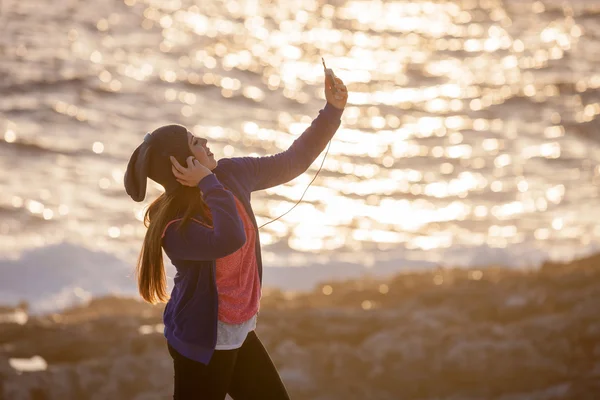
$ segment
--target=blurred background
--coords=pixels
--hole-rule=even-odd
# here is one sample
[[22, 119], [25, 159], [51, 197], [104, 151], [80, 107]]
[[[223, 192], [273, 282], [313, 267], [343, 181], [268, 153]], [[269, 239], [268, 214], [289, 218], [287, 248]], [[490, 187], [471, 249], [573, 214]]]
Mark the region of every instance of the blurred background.
[[[3, 0], [0, 3], [0, 304], [5, 304], [4, 353], [25, 358], [44, 353], [38, 376], [14, 373], [30, 367], [6, 364], [6, 373], [14, 378], [4, 391], [6, 398], [148, 398], [137, 384], [142, 373], [151, 382], [170, 384], [170, 362], [161, 342], [160, 310], [124, 299], [106, 298], [86, 306], [95, 297], [116, 294], [137, 297], [134, 265], [146, 229], [141, 224], [144, 208], [162, 192], [158, 185], [151, 183], [144, 203], [134, 203], [123, 190], [123, 175], [130, 155], [148, 131], [167, 123], [182, 123], [197, 135], [206, 137], [216, 158], [268, 154], [286, 150], [324, 106], [322, 56], [351, 92], [343, 117], [321, 171], [296, 209], [260, 230], [265, 265], [265, 340], [282, 366], [288, 360], [301, 363], [282, 372], [296, 398], [500, 399], [600, 398], [600, 389], [570, 380], [590, 374], [592, 383], [600, 380], [600, 322], [593, 312], [598, 293], [594, 255], [600, 244], [600, 3], [594, 0], [456, 0], [456, 1], [220, 0]], [[114, 348], [125, 336], [140, 358], [132, 356], [99, 381], [110, 389], [91, 388], [46, 367], [68, 370], [68, 362], [95, 359], [86, 344], [90, 339], [100, 353]], [[291, 182], [256, 194], [252, 201], [259, 225], [283, 214], [296, 203], [320, 166], [324, 152], [304, 174]], [[466, 353], [451, 346], [465, 373], [452, 363], [447, 372], [442, 359], [416, 368], [417, 359], [432, 359], [422, 340], [449, 346], [454, 322], [486, 342]], [[562, 319], [530, 322], [554, 327], [552, 333], [504, 325], [533, 305], [535, 318], [566, 310], [556, 304], [557, 292], [570, 299], [569, 307], [580, 307], [585, 322]], [[31, 347], [52, 332], [74, 329], [72, 339], [43, 349]], [[536, 359], [522, 368], [498, 367], [497, 386], [476, 377], [481, 371], [519, 361]], [[414, 330], [407, 340], [404, 331], [385, 337], [383, 325], [435, 328], [440, 337]], [[154, 357], [158, 379], [142, 368], [136, 376], [133, 365], [144, 357]], [[125, 324], [123, 336], [103, 330], [98, 316]], [[484, 324], [473, 327], [463, 320], [465, 307], [490, 307], [467, 315]], [[526, 343], [546, 343], [548, 351], [562, 351], [558, 361]], [[326, 377], [341, 379], [347, 384], [329, 393]], [[284, 325], [301, 327], [284, 334], [276, 316], [284, 312]], [[54, 394], [52, 380], [76, 392]], [[322, 347], [306, 349], [314, 329]], [[334, 319], [341, 324], [328, 335], [321, 330]], [[97, 344], [102, 331], [110, 337], [105, 348]], [[506, 347], [486, 341], [506, 335]], [[8, 396], [15, 387], [29, 387], [17, 397]], [[446, 312], [429, 308], [450, 301]], [[369, 355], [356, 361], [358, 345]], [[31, 341], [12, 342], [26, 332]], [[123, 370], [135, 375], [123, 384]], [[499, 318], [494, 325], [476, 318]], [[114, 318], [119, 312], [130, 313], [126, 319]], [[372, 383], [354, 387], [347, 381]]]

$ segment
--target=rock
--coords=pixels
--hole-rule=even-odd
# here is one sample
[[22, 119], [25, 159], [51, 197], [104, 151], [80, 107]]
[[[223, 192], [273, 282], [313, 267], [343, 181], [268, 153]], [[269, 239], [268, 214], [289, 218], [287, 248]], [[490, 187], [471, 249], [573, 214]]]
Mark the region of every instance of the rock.
[[398, 328], [392, 329], [377, 333], [366, 339], [359, 350], [363, 359], [368, 360], [378, 365], [382, 363], [387, 359], [392, 359], [401, 360], [405, 363], [419, 362], [425, 358], [427, 354], [425, 347], [426, 340], [424, 337], [410, 334], [407, 329], [403, 327]]
[[528, 300], [525, 296], [516, 294], [507, 297], [504, 303], [505, 306], [509, 308], [517, 308], [522, 307], [528, 304]]
[[[431, 272], [406, 274], [386, 279], [330, 283], [333, 289], [327, 296], [321, 290], [290, 296], [274, 291], [273, 299], [266, 298], [262, 306], [257, 329], [293, 398], [297, 400], [345, 399], [406, 400], [597, 400], [600, 389], [600, 281], [599, 256], [564, 264], [548, 264], [538, 271], [527, 272], [497, 268], [482, 269], [476, 281], [468, 271], [447, 269]], [[29, 317], [23, 324], [7, 321], [0, 324], [0, 398], [13, 400], [78, 399], [152, 400], [172, 398], [173, 372], [161, 327], [161, 307], [153, 307], [136, 300], [106, 297], [60, 313]], [[38, 355], [48, 363], [46, 371], [16, 373], [7, 360], [12, 357], [29, 358]], [[433, 283], [435, 274], [444, 278], [441, 286]]]
[[309, 373], [304, 369], [297, 367], [284, 367], [279, 369], [280, 376], [285, 383], [287, 387], [304, 390], [313, 390], [315, 387], [315, 383]]
[[296, 389], [305, 390], [312, 390], [314, 385], [314, 380], [311, 374], [311, 356], [308, 350], [299, 346], [292, 339], [285, 339], [274, 350], [271, 355], [275, 363], [279, 368], [280, 375], [284, 381], [286, 385]]

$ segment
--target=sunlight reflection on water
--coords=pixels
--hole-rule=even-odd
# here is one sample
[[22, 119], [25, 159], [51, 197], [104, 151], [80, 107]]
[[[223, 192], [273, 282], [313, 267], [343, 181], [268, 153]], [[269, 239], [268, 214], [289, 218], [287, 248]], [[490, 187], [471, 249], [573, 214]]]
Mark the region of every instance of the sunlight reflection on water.
[[[34, 1], [20, 4], [28, 21], [10, 21], [1, 69], [11, 71], [2, 103], [0, 129], [2, 160], [0, 206], [6, 215], [1, 225], [2, 251], [8, 253], [65, 239], [132, 258], [145, 231], [139, 225], [144, 208], [161, 190], [151, 182], [146, 202], [133, 206], [121, 187], [126, 160], [145, 132], [165, 122], [185, 123], [195, 134], [207, 137], [216, 156], [263, 155], [286, 149], [323, 106], [321, 55], [350, 88], [349, 103], [320, 175], [305, 197], [305, 202], [261, 232], [266, 250], [278, 244], [302, 252], [378, 252], [383, 248], [416, 251], [422, 259], [447, 262], [444, 249], [485, 246], [502, 249], [518, 242], [559, 259], [599, 245], [600, 233], [590, 215], [597, 215], [600, 150], [596, 137], [600, 80], [592, 54], [600, 43], [587, 33], [597, 21], [592, 4], [523, 1], [467, 0], [444, 3], [425, 1], [346, 1], [336, 7], [318, 2], [212, 1], [195, 4], [187, 0], [125, 0], [123, 4], [110, 4], [110, 13], [97, 13], [105, 3], [88, 10], [65, 3], [34, 17]], [[290, 183], [255, 195], [254, 205], [259, 225], [285, 212], [298, 200], [322, 161], [322, 154], [306, 174]], [[16, 159], [21, 171], [18, 177], [8, 172]], [[67, 27], [59, 16], [68, 14], [73, 18]], [[26, 34], [27, 25], [39, 27]]]

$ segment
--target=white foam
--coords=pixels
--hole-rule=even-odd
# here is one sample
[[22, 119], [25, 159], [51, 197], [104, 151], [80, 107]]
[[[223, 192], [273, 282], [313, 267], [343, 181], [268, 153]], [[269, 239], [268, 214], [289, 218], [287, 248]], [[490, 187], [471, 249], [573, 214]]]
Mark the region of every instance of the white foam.
[[30, 313], [46, 312], [85, 302], [93, 296], [111, 293], [135, 295], [137, 289], [134, 277], [134, 265], [129, 265], [121, 260], [105, 252], [93, 251], [68, 243], [37, 248], [24, 252], [18, 260], [0, 260], [0, 304], [14, 304], [24, 300], [30, 304]]
[[9, 365], [17, 371], [21, 372], [25, 372], [42, 371], [46, 370], [48, 366], [46, 361], [39, 355], [36, 355], [30, 358], [9, 358]]

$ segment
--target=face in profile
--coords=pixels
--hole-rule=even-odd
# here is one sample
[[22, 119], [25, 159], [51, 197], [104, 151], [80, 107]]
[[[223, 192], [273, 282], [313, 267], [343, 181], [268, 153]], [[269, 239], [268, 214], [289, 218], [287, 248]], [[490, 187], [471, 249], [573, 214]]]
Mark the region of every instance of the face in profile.
[[188, 140], [188, 146], [193, 156], [203, 165], [212, 171], [218, 165], [213, 153], [210, 150], [207, 145], [207, 140], [193, 135], [190, 131], [187, 132]]

